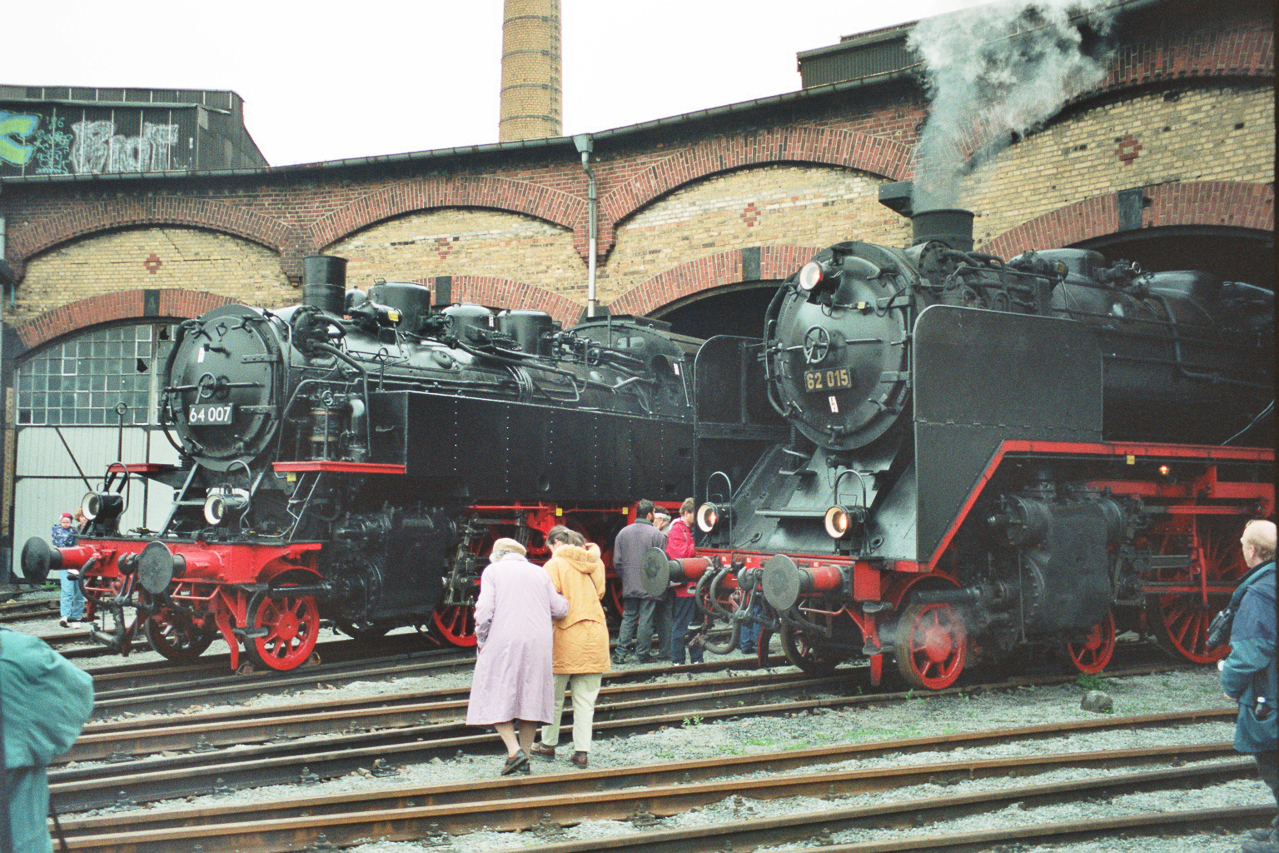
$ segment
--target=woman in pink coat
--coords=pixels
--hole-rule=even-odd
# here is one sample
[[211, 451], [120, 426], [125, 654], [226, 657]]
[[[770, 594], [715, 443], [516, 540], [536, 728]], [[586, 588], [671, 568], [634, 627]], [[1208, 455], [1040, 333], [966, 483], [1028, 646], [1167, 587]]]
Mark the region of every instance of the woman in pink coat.
[[525, 548], [513, 539], [501, 538], [494, 543], [489, 564], [482, 573], [480, 594], [475, 605], [477, 658], [466, 718], [467, 725], [493, 726], [507, 748], [507, 760], [500, 774], [529, 773], [529, 752], [538, 723], [550, 722], [553, 707], [552, 620], [568, 614], [568, 601], [556, 591], [546, 570], [525, 560]]

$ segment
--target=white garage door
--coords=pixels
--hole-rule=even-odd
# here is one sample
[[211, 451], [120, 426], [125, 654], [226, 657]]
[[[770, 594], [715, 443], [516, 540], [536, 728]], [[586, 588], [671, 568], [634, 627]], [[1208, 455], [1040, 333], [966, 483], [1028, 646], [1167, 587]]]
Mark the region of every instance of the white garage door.
[[[171, 325], [143, 324], [96, 330], [61, 342], [23, 360], [17, 371], [17, 424], [14, 508], [14, 575], [21, 577], [20, 559], [22, 544], [32, 536], [47, 538], [61, 513], [75, 510], [88, 490], [100, 488], [107, 465], [115, 461], [176, 463], [179, 455], [154, 425], [158, 396], [158, 379], [171, 343]], [[121, 529], [158, 528], [165, 520], [174, 494], [170, 488], [132, 478]]]

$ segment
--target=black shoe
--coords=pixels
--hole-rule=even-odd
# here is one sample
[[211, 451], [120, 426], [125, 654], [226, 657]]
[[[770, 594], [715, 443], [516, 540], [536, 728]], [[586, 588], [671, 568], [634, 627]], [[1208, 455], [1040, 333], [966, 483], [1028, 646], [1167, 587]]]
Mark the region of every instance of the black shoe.
[[505, 776], [518, 772], [528, 773], [529, 759], [527, 755], [523, 750], [519, 750], [515, 755], [508, 758], [500, 771], [500, 775]]

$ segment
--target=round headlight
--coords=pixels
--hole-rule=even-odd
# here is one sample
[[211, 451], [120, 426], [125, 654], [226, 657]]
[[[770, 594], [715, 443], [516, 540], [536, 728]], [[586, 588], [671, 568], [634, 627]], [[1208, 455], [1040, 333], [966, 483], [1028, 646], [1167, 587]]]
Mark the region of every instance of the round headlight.
[[798, 278], [799, 287], [806, 292], [810, 292], [816, 288], [821, 282], [823, 278], [823, 270], [821, 265], [816, 262], [810, 261], [801, 268]]
[[241, 513], [248, 502], [247, 495], [236, 492], [215, 492], [207, 497], [204, 506], [204, 516], [207, 523], [212, 526], [220, 525], [229, 518], [233, 518]]
[[121, 494], [110, 492], [89, 492], [84, 496], [81, 506], [81, 511], [88, 520], [107, 519], [119, 514], [123, 505], [123, 498]]
[[839, 539], [847, 535], [851, 527], [851, 521], [848, 513], [842, 506], [832, 506], [826, 512], [824, 518], [824, 525], [826, 533], [832, 538]]
[[717, 506], [711, 503], [707, 503], [700, 506], [697, 512], [696, 519], [696, 523], [699, 529], [704, 533], [712, 532], [718, 524], [720, 519], [720, 512]]

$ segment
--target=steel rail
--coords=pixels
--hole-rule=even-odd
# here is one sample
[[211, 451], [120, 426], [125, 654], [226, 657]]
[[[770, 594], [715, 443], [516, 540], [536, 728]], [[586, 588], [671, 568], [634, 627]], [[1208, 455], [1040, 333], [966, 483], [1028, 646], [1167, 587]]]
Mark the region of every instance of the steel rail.
[[[605, 853], [619, 849], [631, 853], [723, 853], [735, 840], [747, 850], [761, 844], [790, 841], [815, 842], [817, 846], [792, 849], [788, 853], [898, 853], [925, 850], [935, 853], [985, 852], [1002, 843], [1033, 841], [1059, 843], [1099, 838], [1130, 838], [1135, 835], [1165, 837], [1172, 832], [1198, 829], [1206, 833], [1227, 829], [1243, 830], [1263, 825], [1273, 814], [1273, 806], [1242, 806], [1224, 808], [1139, 814], [1070, 822], [1023, 824], [990, 830], [929, 835], [842, 844], [826, 844], [830, 832], [852, 827], [854, 815], [841, 822], [843, 815], [797, 816], [791, 825], [754, 819], [747, 828], [737, 824], [705, 826], [693, 829], [629, 834], [621, 838], [602, 838], [554, 844], [520, 846], [520, 853]], [[913, 816], [948, 804], [934, 800], [890, 804], [907, 813], [899, 816], [897, 830], [911, 826]], [[991, 811], [1022, 800], [1015, 797], [992, 803]], [[1087, 789], [1080, 789], [1079, 796], [1089, 795]]]
[[[469, 688], [444, 689], [383, 694], [372, 696], [185, 714], [180, 725], [167, 717], [122, 719], [88, 724], [72, 750], [57, 760], [55, 766], [73, 761], [110, 760], [116, 762], [156, 752], [234, 746], [344, 731], [353, 732], [374, 727], [403, 727], [454, 720], [465, 703]], [[797, 693], [849, 686], [851, 672], [816, 680], [793, 670], [757, 673], [744, 688], [739, 677], [700, 680], [694, 688], [689, 681], [606, 686], [601, 694], [612, 713], [623, 714], [667, 697], [667, 711], [675, 709], [677, 697], [690, 695], [725, 706], [735, 700], [744, 705], [743, 695], [754, 695], [761, 685], [792, 684]], [[845, 697], [830, 701], [851, 704], [902, 701], [913, 697], [909, 691]], [[607, 673], [606, 682], [630, 681], [651, 674], [651, 670]], [[929, 695], [942, 696], [996, 689], [1002, 686], [980, 685], [944, 690]], [[1006, 687], [1069, 681], [1075, 676], [1061, 676], [1050, 681], [1017, 679], [1002, 684]], [[701, 699], [682, 706], [701, 712]], [[642, 694], [643, 699], [625, 703], [627, 695]], [[1125, 674], [1151, 672], [1144, 667]]]
[[[579, 774], [570, 775], [573, 791], [539, 794], [535, 785], [501, 782], [490, 785], [507, 795], [481, 800], [469, 795], [479, 786], [454, 786], [467, 800], [444, 803], [443, 792], [426, 789], [394, 793], [396, 806], [375, 798], [348, 799], [345, 810], [324, 809], [314, 800], [293, 816], [280, 816], [279, 808], [268, 808], [271, 818], [212, 823], [210, 813], [134, 815], [63, 822], [74, 850], [98, 850], [105, 843], [121, 853], [160, 851], [197, 837], [204, 853], [256, 850], [292, 850], [323, 841], [343, 847], [363, 839], [416, 840], [429, 832], [457, 834], [483, 829], [505, 831], [574, 824], [584, 819], [648, 821], [718, 802], [729, 796], [765, 800], [803, 796], [835, 799], [927, 783], [1030, 776], [1068, 767], [1105, 769], [1233, 756], [1229, 742], [1186, 747], [1179, 746], [1050, 755], [1012, 759], [975, 760], [889, 768], [841, 770], [762, 778], [667, 783], [598, 792]], [[836, 827], [898, 827], [905, 816], [928, 822], [1005, 807], [1012, 801], [1026, 806], [1076, 800], [1084, 796], [1206, 784], [1245, 777], [1252, 771], [1249, 761], [1235, 760], [967, 794], [803, 814], [767, 828], [775, 833], [780, 825], [812, 835], [814, 822], [829, 831]], [[734, 823], [737, 836], [745, 823], [753, 847], [760, 821]], [[664, 840], [659, 846], [626, 849], [683, 849]], [[704, 839], [704, 826], [691, 832]]]
[[[164, 751], [234, 746], [344, 731], [353, 732], [455, 721], [463, 715], [470, 691], [467, 686], [247, 708], [243, 707], [183, 715], [180, 723], [162, 716], [143, 720], [127, 718], [87, 724], [72, 749], [57, 760], [56, 764], [106, 759], [114, 761]], [[638, 702], [650, 706], [663, 699], [672, 704], [691, 699], [698, 703], [720, 699], [715, 690], [725, 696], [750, 695], [764, 686], [798, 693], [845, 686], [848, 680], [838, 677], [815, 680], [796, 672], [771, 672], [754, 676], [748, 689], [738, 677], [642, 684], [618, 684], [602, 689], [600, 711], [620, 713]]]
[[11, 600], [0, 603], [0, 623], [12, 623], [47, 619], [60, 614], [60, 603], [58, 598], [43, 598], [31, 600]]
[[[459, 723], [409, 727], [393, 731], [393, 738], [382, 733], [329, 735], [322, 740], [269, 745], [213, 754], [191, 754], [96, 766], [81, 765], [49, 770], [51, 797], [60, 812], [222, 792], [271, 784], [293, 784], [364, 771], [376, 773], [394, 772], [393, 763], [416, 763], [477, 749], [490, 751], [496, 747], [490, 734], [459, 734], [472, 731]], [[1233, 719], [1233, 709], [1083, 721], [1065, 726], [1058, 724], [1013, 729], [1022, 737], [1049, 737], [1066, 731], [1192, 723]], [[944, 748], [957, 744], [991, 742], [998, 734], [978, 733], [969, 736], [959, 735], [832, 747], [836, 751], [849, 751], [850, 756], [863, 756], [886, 752]], [[701, 711], [701, 719], [798, 712], [830, 705], [829, 698]], [[684, 723], [683, 713], [667, 713], [613, 720], [595, 717], [596, 734], [628, 732]], [[734, 759], [720, 759], [717, 765], [732, 766]]]

